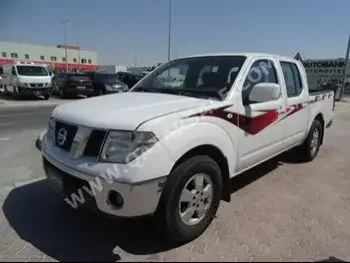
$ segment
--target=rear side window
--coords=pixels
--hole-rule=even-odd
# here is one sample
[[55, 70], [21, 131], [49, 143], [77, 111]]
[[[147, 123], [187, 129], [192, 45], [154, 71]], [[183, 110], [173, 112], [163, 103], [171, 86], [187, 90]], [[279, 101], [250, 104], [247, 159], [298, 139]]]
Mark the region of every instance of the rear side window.
[[295, 97], [301, 94], [303, 88], [302, 85], [300, 73], [296, 64], [295, 63], [287, 62], [280, 62], [283, 73], [286, 86], [287, 92], [288, 97]]

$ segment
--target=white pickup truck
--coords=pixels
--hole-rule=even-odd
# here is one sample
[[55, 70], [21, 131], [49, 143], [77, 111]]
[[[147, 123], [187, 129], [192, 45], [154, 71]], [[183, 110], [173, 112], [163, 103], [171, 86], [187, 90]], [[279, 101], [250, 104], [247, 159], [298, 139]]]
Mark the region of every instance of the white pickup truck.
[[[202, 234], [214, 218], [221, 200], [230, 201], [230, 179], [235, 176], [293, 147], [303, 161], [313, 161], [323, 143], [326, 128], [331, 125], [334, 107], [334, 96], [333, 91], [309, 94], [305, 70], [299, 61], [275, 55], [257, 54], [215, 54], [176, 59], [161, 66], [144, 78], [127, 93], [108, 95], [60, 105], [52, 111], [47, 130], [37, 139], [36, 144], [42, 155], [45, 172], [52, 185], [66, 197], [65, 201], [73, 207], [86, 206], [97, 211], [120, 217], [135, 217], [152, 214], [170, 239], [180, 242], [192, 240]], [[171, 76], [178, 77], [179, 73], [184, 78], [181, 87], [165, 87], [160, 79]]]

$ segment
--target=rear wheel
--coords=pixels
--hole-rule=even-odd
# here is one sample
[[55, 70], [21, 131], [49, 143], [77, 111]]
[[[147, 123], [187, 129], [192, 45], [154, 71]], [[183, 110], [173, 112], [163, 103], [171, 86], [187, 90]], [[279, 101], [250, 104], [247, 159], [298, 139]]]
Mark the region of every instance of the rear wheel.
[[319, 151], [321, 143], [321, 140], [323, 132], [323, 128], [320, 121], [318, 120], [314, 120], [311, 127], [306, 139], [305, 140], [303, 144], [297, 149], [298, 151], [299, 156], [302, 162], [303, 161], [308, 162], [313, 160], [317, 155]]
[[177, 166], [170, 174], [162, 195], [156, 214], [156, 218], [160, 223], [163, 229], [163, 233], [171, 240], [182, 243], [191, 241], [201, 235], [208, 227], [214, 218], [218, 209], [221, 200], [222, 178], [220, 169], [215, 161], [207, 156], [195, 156], [186, 160]]
[[47, 100], [49, 100], [50, 96], [51, 95], [47, 94], [45, 96], [44, 94], [44, 99]]

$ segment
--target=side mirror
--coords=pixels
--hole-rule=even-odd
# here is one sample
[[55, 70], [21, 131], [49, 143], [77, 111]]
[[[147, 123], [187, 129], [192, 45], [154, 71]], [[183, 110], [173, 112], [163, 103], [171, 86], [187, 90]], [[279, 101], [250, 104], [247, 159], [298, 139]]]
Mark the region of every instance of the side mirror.
[[249, 101], [259, 103], [277, 100], [280, 96], [281, 90], [281, 88], [279, 84], [271, 83], [257, 83], [252, 89], [249, 95]]

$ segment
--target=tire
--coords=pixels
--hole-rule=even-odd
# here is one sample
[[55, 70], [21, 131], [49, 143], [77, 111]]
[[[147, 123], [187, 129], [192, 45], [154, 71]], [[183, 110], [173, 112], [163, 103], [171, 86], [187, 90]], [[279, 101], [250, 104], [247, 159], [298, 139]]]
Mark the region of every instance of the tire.
[[317, 155], [319, 151], [321, 144], [321, 140], [323, 133], [323, 128], [320, 121], [318, 120], [314, 120], [312, 124], [309, 132], [304, 142], [297, 150], [300, 157], [301, 161], [305, 162], [309, 162], [313, 160]]
[[51, 95], [46, 94], [48, 95], [44, 95], [44, 99], [47, 100], [49, 100], [50, 96]]
[[[218, 209], [221, 199], [222, 179], [221, 170], [214, 160], [207, 156], [199, 155], [190, 158], [179, 164], [170, 174], [164, 189], [155, 215], [157, 223], [161, 226], [162, 232], [168, 239], [180, 243], [186, 243], [200, 236], [208, 227], [214, 218]], [[211, 184], [211, 202], [207, 203], [210, 199], [205, 199], [205, 192], [210, 195], [210, 191], [200, 191], [199, 194], [193, 193], [197, 191], [193, 187], [194, 177], [199, 176], [200, 173], [205, 182]], [[188, 218], [182, 217], [179, 213], [183, 213], [192, 206], [197, 212], [192, 213], [192, 217], [199, 217], [198, 211], [200, 211], [200, 204], [205, 204], [206, 208], [204, 215], [200, 218], [194, 218], [187, 220]], [[191, 194], [187, 198], [183, 199], [183, 193], [186, 188], [193, 191], [186, 191]], [[208, 185], [203, 184], [204, 188], [208, 190]], [[190, 201], [179, 202], [181, 199]]]
[[13, 89], [13, 96], [15, 100], [19, 99], [19, 96], [18, 91], [16, 86], [14, 86]]

